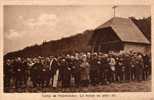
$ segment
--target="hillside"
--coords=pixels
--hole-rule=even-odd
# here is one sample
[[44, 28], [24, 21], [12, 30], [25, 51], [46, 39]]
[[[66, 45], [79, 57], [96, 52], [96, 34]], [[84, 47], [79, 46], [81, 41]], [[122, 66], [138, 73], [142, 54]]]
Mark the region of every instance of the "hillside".
[[76, 35], [60, 39], [61, 40], [56, 40], [52, 41], [44, 42], [40, 45], [35, 45], [28, 47], [27, 47], [22, 50], [21, 50], [14, 52], [9, 53], [5, 55], [5, 58], [9, 58], [21, 56], [19, 57], [27, 57], [42, 56], [46, 56], [55, 55], [53, 56], [59, 55], [63, 55], [63, 54], [76, 52], [85, 51], [89, 50], [90, 48], [88, 44], [89, 39], [91, 39], [92, 33], [93, 31], [91, 30], [88, 30], [84, 31], [81, 35], [81, 33]]
[[[91, 47], [90, 47], [89, 43], [93, 38], [92, 39], [93, 34], [93, 30], [87, 30], [82, 33], [72, 36], [60, 39], [61, 40], [56, 40], [52, 41], [44, 42], [40, 45], [34, 45], [15, 52], [11, 52], [5, 55], [4, 58], [8, 58], [19, 57], [26, 57], [43, 56], [49, 56], [54, 55], [52, 56], [67, 54], [65, 53], [70, 53], [84, 51], [91, 51]], [[135, 19], [134, 17], [130, 17], [131, 19], [139, 28], [144, 34], [147, 38], [147, 39], [151, 41], [151, 17], [140, 19]]]

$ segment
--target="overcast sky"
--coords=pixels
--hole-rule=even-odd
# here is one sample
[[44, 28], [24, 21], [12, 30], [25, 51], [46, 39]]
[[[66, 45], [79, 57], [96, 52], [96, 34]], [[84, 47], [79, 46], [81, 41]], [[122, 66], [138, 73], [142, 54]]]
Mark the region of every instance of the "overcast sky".
[[[96, 6], [44, 6], [25, 6], [20, 6], [15, 5], [13, 6], [5, 6], [4, 9], [4, 54], [8, 53], [8, 52], [17, 50], [22, 49], [27, 46], [38, 44], [42, 43], [43, 40], [49, 41], [50, 40], [55, 40], [59, 39], [63, 37], [66, 37], [80, 33], [86, 30], [87, 29], [93, 29], [102, 24], [113, 17], [113, 11], [112, 6], [100, 6], [102, 5]], [[137, 18], [141, 18], [150, 16], [150, 6], [118, 6], [116, 9], [116, 16], [121, 17], [128, 17], [133, 16]]]

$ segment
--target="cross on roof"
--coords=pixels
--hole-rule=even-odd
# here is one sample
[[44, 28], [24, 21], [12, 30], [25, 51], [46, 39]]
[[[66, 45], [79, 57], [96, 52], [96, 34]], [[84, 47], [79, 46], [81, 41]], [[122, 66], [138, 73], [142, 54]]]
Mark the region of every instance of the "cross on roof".
[[114, 18], [115, 16], [115, 9], [119, 6], [115, 5], [111, 8], [114, 9]]

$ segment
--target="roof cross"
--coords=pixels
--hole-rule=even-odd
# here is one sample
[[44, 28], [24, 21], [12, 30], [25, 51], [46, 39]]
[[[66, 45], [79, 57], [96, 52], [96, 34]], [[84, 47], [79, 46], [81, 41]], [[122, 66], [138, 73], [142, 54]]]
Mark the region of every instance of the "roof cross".
[[114, 18], [116, 13], [115, 12], [115, 11], [118, 6], [116, 5], [115, 5], [111, 8], [114, 9]]

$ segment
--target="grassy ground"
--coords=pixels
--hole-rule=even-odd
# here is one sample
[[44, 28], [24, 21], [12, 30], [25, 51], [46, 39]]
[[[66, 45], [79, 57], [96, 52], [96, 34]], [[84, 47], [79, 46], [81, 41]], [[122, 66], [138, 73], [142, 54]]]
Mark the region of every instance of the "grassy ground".
[[133, 81], [135, 82], [119, 83], [114, 83], [107, 85], [101, 85], [93, 86], [89, 85], [88, 87], [72, 88], [64, 88], [66, 89], [58, 88], [54, 89], [50, 87], [46, 88], [43, 88], [43, 89], [39, 87], [37, 88], [33, 88], [29, 87], [25, 89], [19, 89], [17, 90], [13, 89], [9, 89], [8, 93], [9, 92], [10, 93], [19, 92], [23, 93], [21, 92], [28, 92], [26, 93], [32, 92], [36, 93], [43, 92], [57, 92], [55, 93], [60, 92], [150, 92], [151, 90], [151, 80], [149, 80], [145, 81], [137, 82]]

